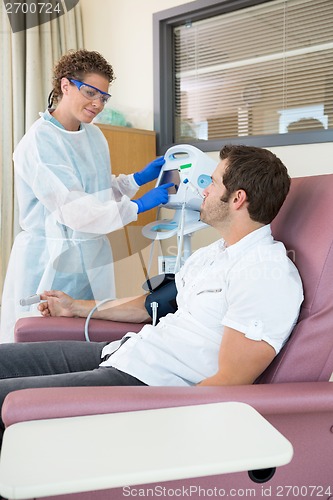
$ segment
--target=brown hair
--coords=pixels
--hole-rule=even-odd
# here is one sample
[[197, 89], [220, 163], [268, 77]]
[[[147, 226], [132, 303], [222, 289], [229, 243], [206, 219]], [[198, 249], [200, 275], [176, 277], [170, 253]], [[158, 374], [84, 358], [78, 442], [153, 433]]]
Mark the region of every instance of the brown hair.
[[240, 188], [247, 193], [248, 211], [251, 219], [264, 224], [269, 224], [277, 214], [281, 207], [288, 193], [290, 186], [290, 179], [286, 166], [273, 153], [265, 149], [254, 147], [239, 145], [226, 145], [221, 149], [220, 154], [221, 160], [227, 159], [227, 166], [222, 180], [227, 192], [227, 197]]
[[78, 50], [71, 50], [61, 57], [54, 67], [52, 84], [53, 82], [52, 101], [57, 102], [62, 98], [61, 81], [62, 77], [73, 78], [79, 80], [83, 80], [85, 75], [89, 73], [97, 73], [107, 78], [110, 83], [115, 79], [113, 68], [100, 53], [94, 51], [90, 51], [83, 49]]

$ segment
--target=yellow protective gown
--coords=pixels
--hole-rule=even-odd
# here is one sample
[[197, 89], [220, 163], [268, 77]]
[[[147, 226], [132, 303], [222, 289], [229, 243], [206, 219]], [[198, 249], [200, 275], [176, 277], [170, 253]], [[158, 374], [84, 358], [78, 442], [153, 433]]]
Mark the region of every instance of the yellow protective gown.
[[122, 227], [137, 218], [137, 205], [130, 201], [139, 188], [131, 175], [112, 176], [107, 141], [98, 127], [92, 124], [82, 124], [79, 131], [69, 132], [53, 119], [49, 112], [44, 112], [20, 142], [14, 152], [15, 180], [19, 206], [21, 233], [16, 237], [11, 254], [3, 292], [0, 342], [13, 342], [13, 330], [16, 319], [30, 308], [20, 306], [20, 299], [45, 290], [60, 289], [78, 299], [102, 299], [115, 296], [112, 251], [106, 234]]

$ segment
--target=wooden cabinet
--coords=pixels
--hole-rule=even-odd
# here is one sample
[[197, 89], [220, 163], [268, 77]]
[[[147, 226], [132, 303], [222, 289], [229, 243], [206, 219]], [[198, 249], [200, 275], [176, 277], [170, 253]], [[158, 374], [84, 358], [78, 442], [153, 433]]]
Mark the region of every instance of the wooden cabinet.
[[[127, 174], [134, 173], [142, 168], [156, 157], [156, 133], [152, 131], [123, 127], [114, 126], [101, 124], [97, 124], [105, 136], [108, 142], [110, 153], [112, 169], [112, 174], [119, 175], [120, 173]], [[151, 210], [138, 215], [138, 220], [130, 225], [136, 225], [143, 226], [156, 219], [156, 210]], [[154, 181], [141, 187], [137, 194], [138, 197], [151, 189], [156, 185]]]
[[[117, 297], [123, 297], [143, 294], [142, 284], [147, 278], [147, 270], [150, 254], [151, 241], [142, 235], [142, 227], [156, 219], [158, 210], [154, 209], [138, 215], [138, 220], [117, 231], [112, 232], [108, 236], [112, 247], [114, 263]], [[107, 139], [109, 147], [112, 167], [112, 173], [116, 175], [133, 173], [141, 169], [156, 157], [156, 132], [131, 128], [97, 124]], [[141, 187], [135, 197], [139, 197], [154, 187], [156, 180]], [[151, 270], [151, 275], [157, 274], [157, 255], [158, 249], [155, 245], [155, 253]]]

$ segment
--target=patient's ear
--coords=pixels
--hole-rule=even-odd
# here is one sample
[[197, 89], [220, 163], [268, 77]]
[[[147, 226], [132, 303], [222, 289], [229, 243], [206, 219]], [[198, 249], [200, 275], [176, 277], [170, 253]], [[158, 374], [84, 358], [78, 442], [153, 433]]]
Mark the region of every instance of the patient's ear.
[[233, 204], [235, 209], [240, 209], [247, 201], [247, 196], [246, 192], [242, 189], [238, 189], [233, 195], [233, 200], [232, 198]]

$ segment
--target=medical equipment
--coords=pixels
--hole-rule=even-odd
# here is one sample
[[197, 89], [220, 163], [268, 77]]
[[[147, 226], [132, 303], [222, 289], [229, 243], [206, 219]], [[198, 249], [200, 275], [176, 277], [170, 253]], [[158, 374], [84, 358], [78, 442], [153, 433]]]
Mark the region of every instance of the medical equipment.
[[21, 299], [20, 301], [20, 305], [23, 306], [28, 306], [33, 304], [40, 303], [41, 301], [41, 299], [40, 295], [36, 294], [31, 296], [30, 296], [25, 299]]
[[197, 194], [197, 195], [203, 199], [204, 199], [204, 197], [202, 193], [197, 189], [193, 183], [186, 178], [185, 177], [184, 182], [183, 180], [184, 184], [188, 184], [188, 185], [192, 191], [192, 192]]
[[[160, 275], [150, 278], [143, 284], [143, 288], [148, 294], [145, 301], [145, 307], [148, 313], [152, 318], [152, 324], [154, 325], [158, 322], [160, 318], [171, 312], [175, 312], [177, 309], [176, 297], [177, 293], [174, 277], [171, 273], [164, 275]], [[89, 325], [91, 317], [97, 309], [108, 302], [115, 300], [114, 298], [107, 298], [97, 303], [90, 311], [86, 319], [84, 329], [85, 341], [90, 342], [91, 340], [89, 334]], [[115, 341], [114, 344], [115, 348], [120, 347], [120, 341]]]
[[169, 195], [168, 202], [162, 206], [170, 209], [174, 209], [175, 213], [172, 219], [163, 219], [157, 220], [143, 227], [142, 232], [145, 237], [154, 240], [162, 240], [177, 235], [177, 241], [178, 253], [175, 268], [176, 273], [179, 269], [181, 260], [185, 260], [191, 255], [191, 236], [195, 232], [208, 226], [200, 220], [200, 208], [204, 197], [202, 192], [211, 182], [211, 176], [216, 167], [217, 162], [197, 148], [190, 145], [177, 145], [168, 149], [164, 156], [165, 162], [156, 183], [156, 187], [168, 183], [175, 184], [168, 189]]
[[95, 311], [101, 306], [110, 301], [112, 301], [115, 299], [113, 298], [108, 298], [96, 303], [96, 304], [90, 311], [86, 319], [84, 328], [85, 340], [88, 342], [90, 342], [89, 331], [88, 333], [89, 323], [91, 318]]
[[[211, 183], [211, 176], [216, 166], [216, 161], [211, 158], [196, 147], [189, 145], [178, 145], [170, 148], [165, 154], [165, 163], [162, 167], [156, 186], [170, 182], [174, 183], [174, 187], [169, 190], [169, 199], [165, 207], [175, 209], [180, 209], [186, 202], [186, 209], [200, 211], [202, 200], [198, 192], [202, 195], [202, 191]], [[190, 193], [188, 191], [189, 184], [199, 191]]]
[[153, 326], [155, 326], [159, 319], [169, 313], [174, 313], [177, 309], [177, 303], [176, 301], [177, 291], [174, 274], [164, 274], [152, 277], [143, 284], [143, 289], [148, 292], [144, 305], [148, 313], [151, 317]]

